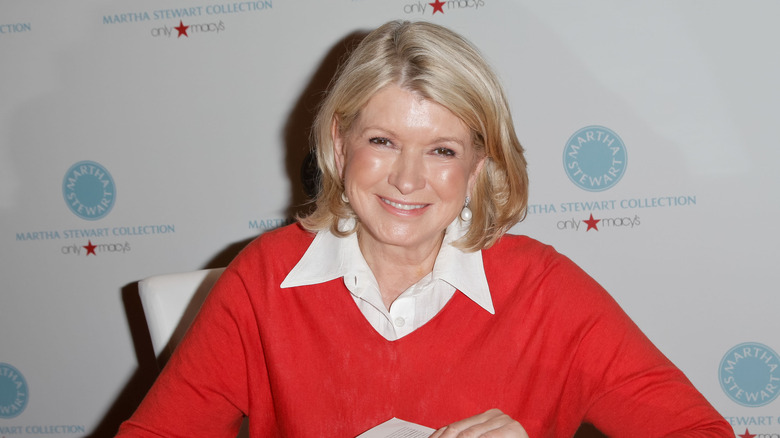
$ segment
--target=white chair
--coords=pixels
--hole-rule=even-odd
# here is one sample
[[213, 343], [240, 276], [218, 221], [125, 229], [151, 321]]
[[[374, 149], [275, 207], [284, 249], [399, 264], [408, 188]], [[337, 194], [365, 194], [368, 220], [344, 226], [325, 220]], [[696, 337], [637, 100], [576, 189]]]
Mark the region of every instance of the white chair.
[[188, 272], [158, 275], [150, 277], [139, 281], [139, 293], [152, 343], [159, 364], [163, 365], [169, 359], [172, 352], [181, 340], [201, 306], [210, 289], [225, 269], [218, 268]]
[[[222, 273], [225, 268], [215, 268], [188, 272], [158, 275], [150, 277], [139, 281], [139, 293], [156, 357], [161, 366], [167, 361], [189, 327], [213, 285]], [[248, 422], [245, 417], [237, 438], [248, 438]]]

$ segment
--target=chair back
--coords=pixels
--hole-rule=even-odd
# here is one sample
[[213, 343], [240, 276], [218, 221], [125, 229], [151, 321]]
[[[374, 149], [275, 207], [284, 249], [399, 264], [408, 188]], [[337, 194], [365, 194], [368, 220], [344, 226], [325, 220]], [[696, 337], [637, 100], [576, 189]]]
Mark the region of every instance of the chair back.
[[157, 275], [139, 281], [139, 293], [148, 327], [154, 351], [160, 365], [164, 364], [180, 341], [198, 312], [210, 289], [224, 270], [224, 268], [215, 268], [188, 272]]

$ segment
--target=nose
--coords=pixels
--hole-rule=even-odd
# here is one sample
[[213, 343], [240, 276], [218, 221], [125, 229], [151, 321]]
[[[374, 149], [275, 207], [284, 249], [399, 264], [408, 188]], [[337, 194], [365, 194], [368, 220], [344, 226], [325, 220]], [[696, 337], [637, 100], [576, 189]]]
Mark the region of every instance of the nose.
[[397, 188], [401, 194], [406, 195], [425, 187], [424, 167], [423, 157], [419, 154], [406, 150], [402, 150], [397, 156], [393, 164], [388, 180], [389, 183]]

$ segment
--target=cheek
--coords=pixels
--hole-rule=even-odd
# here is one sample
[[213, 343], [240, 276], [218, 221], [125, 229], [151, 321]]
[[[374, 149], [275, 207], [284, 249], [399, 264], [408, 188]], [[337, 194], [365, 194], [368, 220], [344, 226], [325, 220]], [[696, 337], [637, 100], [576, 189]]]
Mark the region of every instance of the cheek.
[[383, 175], [383, 170], [387, 165], [386, 160], [379, 154], [369, 148], [358, 148], [350, 153], [346, 162], [344, 176], [348, 184], [354, 184], [381, 179]]
[[470, 175], [469, 170], [467, 167], [459, 165], [450, 165], [446, 166], [442, 166], [434, 171], [431, 180], [435, 182], [439, 187], [440, 191], [443, 191], [453, 195], [464, 194], [468, 184], [468, 179]]

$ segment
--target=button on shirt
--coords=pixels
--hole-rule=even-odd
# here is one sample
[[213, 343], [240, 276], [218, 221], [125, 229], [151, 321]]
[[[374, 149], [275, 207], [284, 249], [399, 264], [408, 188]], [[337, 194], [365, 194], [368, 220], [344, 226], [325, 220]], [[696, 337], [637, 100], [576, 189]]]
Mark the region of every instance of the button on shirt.
[[[495, 314], [484, 270], [481, 251], [466, 253], [450, 244], [465, 235], [468, 226], [457, 219], [447, 228], [443, 242], [432, 271], [397, 297], [388, 310], [385, 306], [375, 277], [361, 253], [355, 232], [343, 238], [335, 236], [328, 230], [319, 231], [307, 251], [281, 284], [282, 288], [319, 284], [341, 277], [359, 309], [374, 329], [388, 340], [396, 340], [410, 333], [428, 322], [441, 310], [458, 290], [489, 313]], [[340, 225], [344, 229], [350, 229], [354, 224], [354, 220], [343, 220]]]

